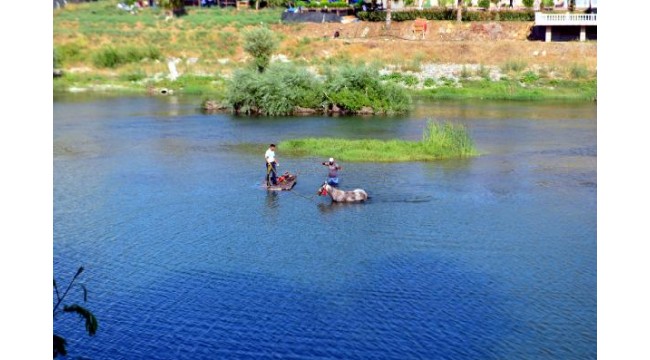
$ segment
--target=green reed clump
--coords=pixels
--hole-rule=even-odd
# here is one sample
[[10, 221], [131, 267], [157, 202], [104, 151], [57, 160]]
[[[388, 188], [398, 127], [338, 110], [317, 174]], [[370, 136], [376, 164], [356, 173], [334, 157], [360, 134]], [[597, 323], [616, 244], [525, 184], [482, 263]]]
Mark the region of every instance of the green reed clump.
[[449, 122], [437, 123], [439, 122], [428, 121], [423, 134], [422, 141], [423, 146], [426, 151], [434, 156], [443, 156], [447, 157], [452, 156], [463, 157], [472, 156], [477, 154], [472, 140], [465, 126], [461, 124], [456, 124]]

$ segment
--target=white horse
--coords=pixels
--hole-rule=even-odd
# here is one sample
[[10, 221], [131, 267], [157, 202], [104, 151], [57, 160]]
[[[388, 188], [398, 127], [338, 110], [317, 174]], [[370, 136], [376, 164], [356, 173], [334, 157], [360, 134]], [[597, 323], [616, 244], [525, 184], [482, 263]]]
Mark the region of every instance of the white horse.
[[326, 182], [318, 189], [317, 193], [319, 196], [323, 196], [328, 195], [331, 197], [333, 202], [359, 202], [364, 201], [368, 199], [368, 195], [364, 190], [360, 189], [356, 189], [352, 191], [345, 191], [337, 189], [331, 186]]

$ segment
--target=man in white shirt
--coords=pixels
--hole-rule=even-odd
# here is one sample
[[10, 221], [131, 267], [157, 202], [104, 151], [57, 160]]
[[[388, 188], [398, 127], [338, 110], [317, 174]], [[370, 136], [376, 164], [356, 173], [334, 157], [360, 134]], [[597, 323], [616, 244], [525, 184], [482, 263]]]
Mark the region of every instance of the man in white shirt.
[[276, 168], [278, 166], [278, 162], [276, 161], [275, 152], [275, 148], [276, 148], [275, 144], [270, 144], [270, 145], [265, 154], [266, 182], [268, 186], [277, 185]]

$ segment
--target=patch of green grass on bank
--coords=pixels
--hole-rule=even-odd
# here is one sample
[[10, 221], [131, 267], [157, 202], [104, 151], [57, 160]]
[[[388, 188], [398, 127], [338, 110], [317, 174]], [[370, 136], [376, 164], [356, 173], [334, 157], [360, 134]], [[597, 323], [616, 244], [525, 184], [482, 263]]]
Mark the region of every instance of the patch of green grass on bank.
[[461, 81], [462, 87], [445, 86], [417, 91], [418, 95], [433, 99], [468, 99], [509, 100], [535, 101], [540, 100], [576, 100], [589, 101], [595, 99], [597, 94], [597, 85], [596, 80], [584, 80], [580, 81], [572, 80], [562, 80], [538, 81], [532, 84], [527, 83], [524, 85], [518, 81], [504, 80], [495, 82], [486, 80], [479, 81]]
[[440, 123], [429, 121], [424, 131], [422, 141], [362, 139], [358, 140], [327, 138], [311, 138], [288, 140], [279, 143], [278, 147], [284, 155], [305, 156], [317, 156], [326, 157], [336, 153], [337, 159], [349, 162], [393, 162], [426, 161], [453, 158], [464, 158], [479, 155], [465, 126], [448, 122]]
[[148, 77], [144, 72], [137, 70], [120, 73], [114, 76], [109, 76], [90, 73], [68, 73], [54, 80], [53, 88], [54, 92], [65, 92], [77, 89], [108, 91], [118, 93], [132, 93], [136, 92], [145, 93], [153, 89], [168, 89], [178, 94], [207, 95], [214, 99], [223, 99], [225, 96], [225, 83], [223, 78], [212, 76], [182, 75], [174, 81], [164, 78], [157, 81]]

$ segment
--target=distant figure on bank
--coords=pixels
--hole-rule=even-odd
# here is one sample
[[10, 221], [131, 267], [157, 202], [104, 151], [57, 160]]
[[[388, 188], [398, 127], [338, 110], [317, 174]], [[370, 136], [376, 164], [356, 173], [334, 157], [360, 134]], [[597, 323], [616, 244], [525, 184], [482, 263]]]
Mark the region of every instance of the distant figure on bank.
[[329, 161], [325, 162], [321, 164], [328, 167], [328, 172], [327, 183], [332, 186], [336, 187], [339, 184], [338, 171], [342, 169], [342, 167], [337, 164], [334, 160], [334, 158], [329, 158]]
[[276, 145], [271, 143], [265, 154], [266, 182], [267, 186], [277, 185], [277, 166], [279, 165], [276, 159], [275, 153]]

